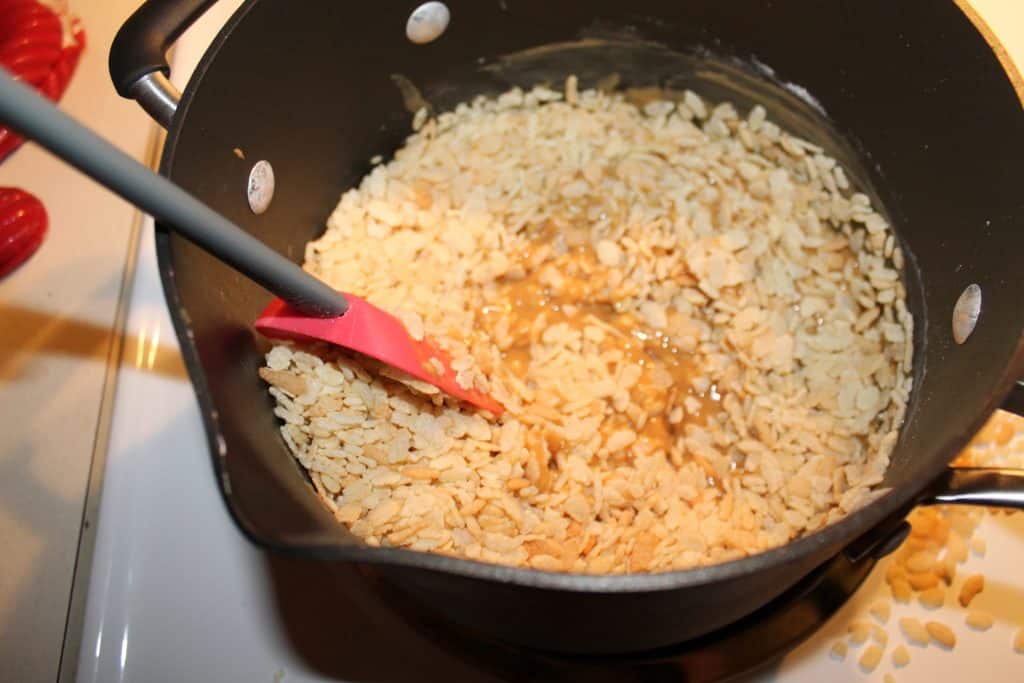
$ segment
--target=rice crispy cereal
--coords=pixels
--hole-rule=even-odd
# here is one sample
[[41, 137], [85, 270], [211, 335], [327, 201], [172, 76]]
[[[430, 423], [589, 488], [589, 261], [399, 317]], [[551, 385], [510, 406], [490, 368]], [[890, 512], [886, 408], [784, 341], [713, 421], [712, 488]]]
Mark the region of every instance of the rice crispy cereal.
[[461, 385], [485, 390], [507, 408], [499, 420], [453, 402], [428, 385], [337, 349], [276, 344], [260, 373], [271, 386], [284, 439], [338, 519], [366, 542], [547, 570], [595, 573], [664, 571], [726, 561], [772, 548], [841, 518], [876, 495], [903, 419], [910, 388], [912, 323], [899, 270], [903, 257], [888, 225], [821, 148], [779, 130], [757, 106], [744, 118], [728, 103], [713, 105], [688, 92], [681, 102], [651, 100], [639, 108], [620, 95], [580, 89], [572, 76], [564, 94], [543, 87], [473, 100], [435, 118], [416, 116], [416, 131], [396, 154], [342, 196], [323, 236], [307, 246], [305, 268], [334, 287], [353, 292], [400, 317], [413, 336], [428, 335], [450, 354]]

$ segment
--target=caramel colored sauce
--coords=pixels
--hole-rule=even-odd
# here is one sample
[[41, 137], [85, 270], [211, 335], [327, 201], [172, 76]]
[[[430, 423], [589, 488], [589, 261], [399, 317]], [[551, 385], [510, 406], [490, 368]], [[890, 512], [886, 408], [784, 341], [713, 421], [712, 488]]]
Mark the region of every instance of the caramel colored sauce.
[[[635, 365], [642, 371], [628, 391], [629, 403], [612, 400], [614, 410], [608, 411], [601, 428], [606, 436], [620, 429], [632, 429], [651, 451], [670, 452], [687, 424], [704, 424], [707, 415], [718, 411], [720, 397], [713, 387], [704, 393], [696, 391], [691, 381], [700, 374], [690, 354], [679, 349], [666, 332], [649, 329], [633, 315], [616, 310], [615, 302], [628, 295], [628, 288], [612, 269], [600, 263], [583, 231], [563, 230], [564, 248], [555, 249], [546, 230], [534, 240], [530, 250], [520, 256], [510, 274], [503, 278], [478, 311], [479, 332], [496, 341], [502, 350], [504, 370], [529, 383], [533, 349], [548, 326], [564, 323], [573, 329], [600, 328], [604, 335], [597, 344], [598, 352], [620, 367]], [[686, 410], [682, 407], [687, 396], [694, 397], [689, 406], [699, 405], [698, 410]]]

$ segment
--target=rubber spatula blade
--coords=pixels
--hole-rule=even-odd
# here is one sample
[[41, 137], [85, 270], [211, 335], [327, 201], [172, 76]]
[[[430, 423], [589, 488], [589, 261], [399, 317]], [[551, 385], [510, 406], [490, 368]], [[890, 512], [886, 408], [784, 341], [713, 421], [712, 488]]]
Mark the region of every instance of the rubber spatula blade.
[[[447, 394], [499, 416], [504, 412], [503, 406], [483, 392], [475, 389], [466, 389], [458, 383], [448, 355], [427, 338], [415, 340], [396, 317], [356, 296], [344, 292], [349, 305], [347, 311], [341, 317], [317, 318], [302, 313], [280, 299], [274, 299], [261, 314], [253, 326], [266, 337], [299, 341], [322, 341], [359, 352], [397, 368], [418, 379], [435, 386]], [[438, 366], [430, 360], [437, 359], [444, 372], [438, 373]]]

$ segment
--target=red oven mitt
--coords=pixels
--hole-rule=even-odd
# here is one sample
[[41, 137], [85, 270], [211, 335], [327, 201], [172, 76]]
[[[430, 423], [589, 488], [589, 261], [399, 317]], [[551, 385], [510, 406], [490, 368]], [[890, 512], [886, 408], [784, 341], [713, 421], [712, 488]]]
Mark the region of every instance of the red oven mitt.
[[[76, 20], [71, 20], [71, 41], [64, 45], [64, 30], [61, 19], [52, 9], [34, 0], [0, 0], [0, 64], [17, 78], [32, 86], [54, 102], [63, 94], [85, 46], [85, 34]], [[0, 128], [0, 161], [21, 144], [22, 139], [7, 128]]]
[[[85, 45], [85, 35], [77, 20], [70, 19], [70, 41], [65, 45], [65, 29], [60, 16], [50, 8], [34, 0], [0, 0], [0, 66], [54, 102], [60, 99], [76, 67]], [[0, 277], [4, 276], [31, 256], [42, 243], [47, 227], [47, 214], [41, 202], [33, 196], [17, 188], [0, 188]], [[22, 137], [0, 125], [0, 162], [23, 142]]]
[[32, 195], [16, 188], [0, 188], [0, 277], [4, 276], [31, 256], [41, 244], [47, 229], [47, 214], [42, 202]]

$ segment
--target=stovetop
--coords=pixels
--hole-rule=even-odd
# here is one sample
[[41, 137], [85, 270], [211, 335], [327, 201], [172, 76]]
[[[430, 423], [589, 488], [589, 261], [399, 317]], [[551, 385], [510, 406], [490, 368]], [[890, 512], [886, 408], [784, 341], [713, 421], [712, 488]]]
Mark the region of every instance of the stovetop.
[[[985, 681], [1017, 681], [1024, 671], [1024, 658], [1009, 647], [1016, 628], [1024, 625], [1024, 593], [1018, 569], [1024, 561], [1024, 515], [986, 517], [979, 533], [988, 539], [988, 556], [971, 558], [963, 572], [985, 571], [989, 584], [973, 605], [994, 614], [998, 624], [988, 633], [975, 633], [964, 627], [964, 611], [951, 606], [923, 614], [920, 605], [895, 605], [887, 630], [892, 644], [905, 642], [895, 625], [901, 615], [943, 620], [956, 630], [960, 641], [954, 650], [911, 647], [912, 665], [895, 670], [888, 656], [870, 675], [859, 668], [857, 647], [841, 663], [828, 653], [853, 620], [866, 617], [867, 606], [888, 595], [883, 576], [885, 561], [874, 571], [837, 562], [803, 585], [783, 603], [775, 604], [735, 628], [681, 648], [632, 659], [580, 660], [520, 651], [482, 642], [408, 606], [370, 571], [272, 556], [252, 546], [232, 524], [216, 486], [196, 402], [185, 373], [158, 281], [151, 222], [143, 227], [138, 263], [128, 311], [124, 352], [118, 377], [109, 445], [99, 492], [98, 518], [78, 659], [77, 680], [92, 683], [119, 681], [248, 681], [320, 683], [324, 681], [709, 680], [764, 664], [757, 672], [744, 674], [747, 683], [881, 680], [889, 672], [899, 681], [968, 680], [983, 671]], [[173, 74], [181, 81], [238, 0], [218, 3], [178, 48]]]
[[[319, 683], [327, 681], [611, 681], [710, 680], [764, 666], [744, 679], [749, 683], [865, 680], [855, 647], [842, 663], [828, 655], [832, 643], [879, 598], [889, 598], [881, 567], [873, 571], [838, 563], [796, 590], [800, 593], [728, 631], [680, 648], [627, 659], [569, 659], [484, 643], [429, 616], [412, 611], [370, 571], [272, 556], [252, 546], [232, 524], [215, 483], [197, 405], [180, 359], [157, 276], [151, 223], [144, 230], [127, 323], [127, 337], [118, 382], [78, 664], [78, 681], [94, 683], [117, 681], [251, 681]], [[962, 572], [985, 571], [989, 584], [973, 605], [994, 614], [1000, 622], [988, 633], [973, 633], [963, 625], [965, 611], [951, 605], [932, 613], [916, 605], [894, 605], [888, 629], [891, 643], [905, 642], [894, 624], [903, 615], [946, 621], [957, 631], [960, 642], [955, 650], [911, 648], [912, 666], [894, 672], [899, 681], [965, 680], [984, 664], [987, 681], [1020, 681], [1024, 658], [1010, 648], [1014, 629], [1024, 624], [1024, 594], [1018, 569], [1024, 558], [1024, 515], [987, 515], [978, 534], [988, 539], [987, 557], [971, 557]], [[889, 646], [884, 663], [867, 678], [877, 680], [892, 669]], [[811, 637], [776, 661], [763, 662], [790, 649], [812, 631]]]
[[875, 566], [871, 558], [854, 565], [841, 555], [804, 579], [778, 599], [742, 621], [700, 638], [654, 651], [624, 655], [583, 656], [529, 650], [482, 639], [472, 632], [461, 630], [436, 614], [420, 611], [406, 601], [400, 590], [389, 586], [369, 568], [349, 569], [333, 583], [353, 600], [379, 615], [390, 616], [385, 633], [405, 632], [430, 647], [456, 653], [482, 675], [493, 674], [504, 680], [558, 682], [565, 681], [612, 682], [687, 681], [691, 683], [711, 683], [753, 674], [772, 663], [816, 632], [849, 599]]

